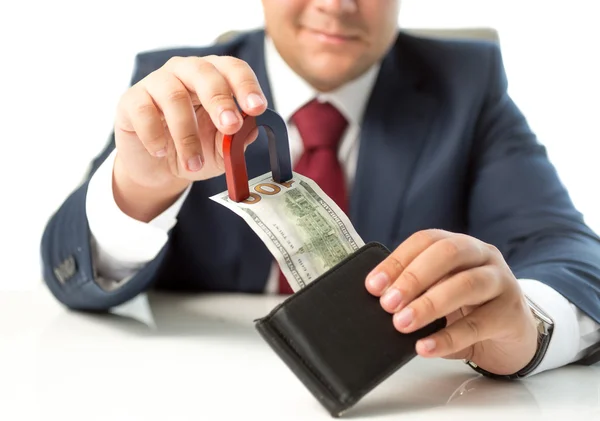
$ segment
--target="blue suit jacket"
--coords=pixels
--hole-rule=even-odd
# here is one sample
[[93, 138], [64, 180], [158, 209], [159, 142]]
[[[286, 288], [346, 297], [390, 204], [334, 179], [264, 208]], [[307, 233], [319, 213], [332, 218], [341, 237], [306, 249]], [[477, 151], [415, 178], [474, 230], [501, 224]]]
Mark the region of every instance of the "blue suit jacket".
[[[432, 227], [468, 234], [499, 247], [517, 277], [538, 279], [554, 288], [600, 323], [600, 239], [586, 226], [525, 119], [507, 93], [507, 82], [498, 46], [481, 42], [427, 40], [401, 33], [382, 63], [381, 71], [368, 102], [360, 136], [360, 150], [349, 216], [365, 242], [378, 241], [393, 249], [414, 232]], [[194, 184], [163, 251], [133, 278], [113, 292], [104, 292], [96, 282], [90, 253], [90, 238], [85, 207], [87, 181], [74, 191], [51, 218], [44, 233], [41, 246], [44, 280], [57, 299], [72, 309], [100, 311], [119, 304], [151, 286], [182, 291], [234, 291], [262, 293], [273, 257], [240, 216], [207, 198], [226, 189], [224, 176]], [[271, 106], [275, 109], [265, 68], [262, 31], [253, 31], [220, 45], [203, 48], [187, 48], [139, 53], [132, 82], [137, 82], [175, 56], [233, 55], [247, 61], [255, 72]], [[245, 153], [250, 178], [270, 171], [267, 142], [262, 130], [258, 140]], [[114, 147], [114, 138], [93, 162], [90, 177]]]

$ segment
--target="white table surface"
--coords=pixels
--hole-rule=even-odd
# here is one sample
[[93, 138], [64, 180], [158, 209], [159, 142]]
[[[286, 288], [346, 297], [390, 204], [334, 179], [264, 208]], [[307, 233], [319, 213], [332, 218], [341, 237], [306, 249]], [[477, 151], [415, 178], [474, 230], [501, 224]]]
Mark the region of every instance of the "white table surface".
[[[57, 303], [44, 288], [30, 292], [0, 292], [0, 420], [54, 420], [69, 421], [122, 420], [167, 421], [190, 420], [332, 420], [328, 414], [260, 337], [251, 321], [268, 313], [279, 301], [280, 297], [232, 295], [170, 296], [155, 294], [143, 295], [110, 315], [88, 315], [68, 311]], [[539, 375], [523, 381], [503, 382], [485, 379], [458, 361], [426, 360], [417, 357], [370, 393], [343, 417], [347, 419], [442, 420], [600, 420], [600, 366], [584, 367], [572, 366]]]

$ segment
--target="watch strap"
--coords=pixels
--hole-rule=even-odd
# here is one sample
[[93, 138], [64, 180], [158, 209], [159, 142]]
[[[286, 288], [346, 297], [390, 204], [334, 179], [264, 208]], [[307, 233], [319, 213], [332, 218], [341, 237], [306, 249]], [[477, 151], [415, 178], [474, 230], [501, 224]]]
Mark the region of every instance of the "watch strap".
[[491, 378], [502, 379], [517, 379], [525, 377], [532, 373], [540, 364], [545, 356], [549, 346], [553, 331], [553, 321], [534, 303], [529, 298], [525, 297], [528, 305], [538, 325], [537, 344], [536, 352], [530, 362], [524, 367], [516, 373], [509, 375], [500, 375], [489, 372], [481, 368], [471, 361], [465, 361], [469, 366], [479, 373]]

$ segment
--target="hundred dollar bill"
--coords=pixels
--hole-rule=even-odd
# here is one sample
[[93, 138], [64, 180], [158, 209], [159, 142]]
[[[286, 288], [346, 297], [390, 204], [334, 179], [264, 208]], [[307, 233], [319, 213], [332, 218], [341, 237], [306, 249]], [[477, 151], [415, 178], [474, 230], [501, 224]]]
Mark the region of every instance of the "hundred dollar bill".
[[275, 183], [270, 172], [249, 181], [250, 196], [247, 200], [238, 203], [230, 199], [227, 190], [210, 198], [227, 207], [243, 218], [261, 239], [277, 260], [293, 291], [301, 289], [346, 257], [364, 245], [348, 218], [332, 199], [328, 197], [314, 181], [297, 173], [293, 173], [293, 178], [283, 184]]

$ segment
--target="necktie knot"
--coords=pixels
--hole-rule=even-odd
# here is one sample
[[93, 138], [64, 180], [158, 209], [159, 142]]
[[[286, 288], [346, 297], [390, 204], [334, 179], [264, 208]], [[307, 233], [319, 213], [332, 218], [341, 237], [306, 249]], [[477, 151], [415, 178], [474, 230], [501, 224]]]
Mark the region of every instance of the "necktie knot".
[[305, 150], [322, 149], [331, 149], [336, 150], [348, 123], [344, 116], [340, 113], [336, 107], [327, 102], [323, 102], [313, 99], [294, 113], [292, 120], [296, 126], [303, 141]]

